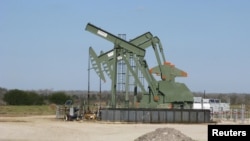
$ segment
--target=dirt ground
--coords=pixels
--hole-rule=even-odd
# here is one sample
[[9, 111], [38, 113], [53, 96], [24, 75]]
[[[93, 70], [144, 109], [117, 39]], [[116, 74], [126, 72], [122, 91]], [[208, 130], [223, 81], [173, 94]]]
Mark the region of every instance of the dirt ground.
[[[179, 134], [176, 136], [186, 137], [185, 141], [189, 141], [188, 138], [192, 140], [199, 141], [207, 141], [207, 129], [208, 125], [207, 123], [197, 124], [140, 124], [136, 123], [132, 124], [118, 123], [110, 123], [98, 121], [63, 121], [62, 119], [58, 119], [53, 115], [49, 116], [40, 116], [18, 117], [0, 117], [0, 141], [134, 141], [138, 141], [147, 140], [150, 136], [155, 138], [156, 141], [161, 139], [157, 138], [161, 134], [168, 134], [173, 136], [173, 134]], [[168, 138], [166, 135], [161, 138]], [[158, 136], [154, 134], [158, 133]]]

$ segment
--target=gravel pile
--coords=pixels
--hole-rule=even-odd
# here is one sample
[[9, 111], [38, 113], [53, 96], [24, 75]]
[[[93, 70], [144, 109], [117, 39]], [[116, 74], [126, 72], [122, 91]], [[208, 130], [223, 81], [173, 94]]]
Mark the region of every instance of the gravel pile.
[[155, 131], [147, 133], [141, 136], [134, 140], [135, 141], [196, 141], [194, 140], [189, 137], [185, 135], [179, 131], [175, 129], [171, 128], [159, 128], [155, 130]]

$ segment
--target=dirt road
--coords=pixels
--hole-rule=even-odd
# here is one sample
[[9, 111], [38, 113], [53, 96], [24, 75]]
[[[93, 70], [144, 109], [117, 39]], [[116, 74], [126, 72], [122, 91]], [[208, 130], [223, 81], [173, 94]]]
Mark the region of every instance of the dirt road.
[[106, 123], [98, 121], [64, 121], [60, 119], [56, 119], [54, 115], [50, 116], [41, 116], [19, 117], [0, 117], [0, 141], [133, 141], [140, 136], [149, 132], [154, 131], [159, 128], [173, 128], [181, 132], [194, 140], [201, 141], [207, 141], [207, 128], [208, 124], [145, 124], [135, 124], [113, 123]]

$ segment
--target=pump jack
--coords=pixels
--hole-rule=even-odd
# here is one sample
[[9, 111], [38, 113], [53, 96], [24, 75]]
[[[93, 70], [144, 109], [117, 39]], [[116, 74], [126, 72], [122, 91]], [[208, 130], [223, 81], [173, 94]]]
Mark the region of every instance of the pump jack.
[[[104, 81], [106, 81], [105, 77], [104, 72], [108, 75], [112, 82], [111, 87], [111, 107], [116, 109], [116, 96], [117, 74], [117, 64], [118, 60], [122, 59], [124, 61], [129, 72], [133, 77], [136, 85], [135, 88], [139, 87], [142, 92], [142, 98], [139, 103], [139, 108], [166, 108], [170, 109], [172, 108], [191, 109], [193, 102], [193, 95], [186, 85], [182, 83], [175, 82], [175, 77], [187, 77], [187, 73], [177, 68], [171, 63], [166, 61], [163, 50], [160, 40], [157, 36], [153, 36], [149, 31], [129, 41], [120, 38], [88, 22], [85, 29], [86, 30], [111, 42], [114, 43], [114, 48], [106, 52], [101, 52], [99, 56], [95, 52], [91, 46], [89, 49], [90, 59], [93, 67], [99, 77]], [[156, 58], [158, 64], [154, 67], [150, 69], [145, 59], [146, 49], [150, 47], [153, 48]], [[141, 81], [138, 76], [138, 71], [142, 73], [148, 85], [148, 89], [147, 90]], [[130, 58], [134, 61], [136, 65], [136, 69], [132, 68], [129, 62]], [[160, 77], [160, 80], [156, 80], [153, 74]]]

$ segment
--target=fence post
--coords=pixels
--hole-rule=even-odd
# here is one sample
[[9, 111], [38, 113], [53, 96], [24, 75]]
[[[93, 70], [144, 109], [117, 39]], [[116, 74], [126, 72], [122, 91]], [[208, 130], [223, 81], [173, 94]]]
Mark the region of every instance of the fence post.
[[237, 120], [237, 116], [238, 114], [237, 109], [234, 109], [234, 122], [238, 121]]
[[230, 109], [230, 120], [232, 120], [232, 115], [233, 111], [234, 110]]
[[244, 117], [245, 109], [245, 105], [243, 103], [241, 106], [241, 119], [242, 125], [244, 122]]

